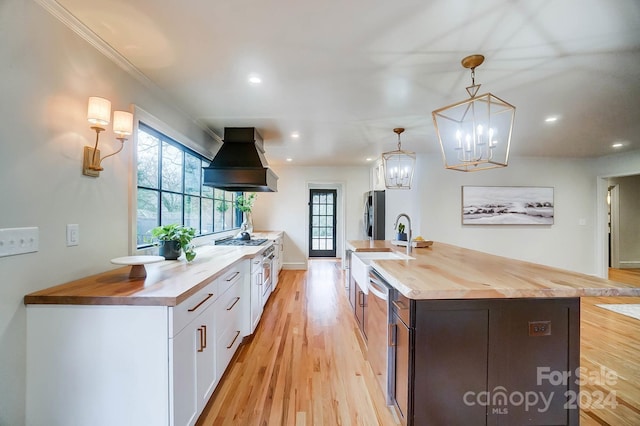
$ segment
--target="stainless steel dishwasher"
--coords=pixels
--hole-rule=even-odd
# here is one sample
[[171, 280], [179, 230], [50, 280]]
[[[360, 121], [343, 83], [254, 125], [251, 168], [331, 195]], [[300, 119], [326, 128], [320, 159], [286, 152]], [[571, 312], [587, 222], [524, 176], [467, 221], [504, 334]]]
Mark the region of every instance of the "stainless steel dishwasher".
[[389, 344], [389, 334], [391, 319], [390, 303], [389, 301], [390, 287], [386, 282], [374, 269], [370, 269], [369, 276], [368, 290], [369, 290], [367, 311], [365, 316], [367, 335], [368, 360], [384, 395], [387, 405], [392, 403], [390, 390], [391, 384], [389, 373], [389, 364], [392, 348]]

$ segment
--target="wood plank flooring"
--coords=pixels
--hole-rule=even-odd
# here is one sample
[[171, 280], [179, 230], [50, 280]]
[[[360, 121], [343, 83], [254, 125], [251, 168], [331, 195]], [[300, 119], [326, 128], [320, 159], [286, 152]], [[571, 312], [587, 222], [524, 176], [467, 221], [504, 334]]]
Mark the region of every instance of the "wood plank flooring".
[[[597, 307], [596, 304], [640, 304], [640, 298], [591, 297], [581, 299], [581, 368], [593, 379], [580, 388], [585, 406], [581, 413], [581, 425], [592, 426], [592, 425], [635, 426], [640, 425], [640, 320]], [[611, 280], [633, 284], [640, 286], [640, 269], [610, 269], [609, 276]], [[606, 396], [610, 396], [609, 402], [616, 404], [615, 408], [606, 403]], [[602, 408], [596, 408], [598, 400], [602, 400]]]
[[277, 289], [270, 299], [254, 337], [240, 348], [200, 419], [198, 425], [394, 425], [395, 421], [385, 404], [382, 392], [378, 390], [376, 380], [363, 354], [363, 347], [349, 303], [344, 293], [343, 276], [340, 262], [335, 260], [312, 260], [308, 271], [282, 271]]
[[[260, 324], [253, 337], [240, 348], [199, 420], [197, 425], [396, 425], [396, 421], [386, 406], [373, 374], [366, 361], [366, 355], [351, 309], [344, 292], [344, 276], [338, 260], [312, 260], [308, 271], [281, 271], [278, 288], [269, 301]], [[583, 298], [582, 303], [581, 338], [581, 366], [591, 373], [599, 370], [600, 366], [616, 371], [616, 383], [612, 385], [593, 384], [580, 389], [592, 396], [597, 390], [606, 394], [614, 389], [618, 406], [614, 409], [586, 409], [581, 412], [581, 425], [640, 425], [640, 321], [594, 306], [599, 303], [640, 303], [640, 298]], [[640, 273], [627, 270], [619, 275], [612, 271], [611, 280], [640, 284]]]

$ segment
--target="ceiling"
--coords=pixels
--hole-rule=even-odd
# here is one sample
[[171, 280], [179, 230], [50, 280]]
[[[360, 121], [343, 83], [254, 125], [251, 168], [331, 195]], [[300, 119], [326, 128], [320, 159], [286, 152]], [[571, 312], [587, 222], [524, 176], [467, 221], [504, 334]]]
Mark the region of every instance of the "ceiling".
[[[512, 156], [596, 157], [617, 152], [611, 147], [615, 141], [624, 144], [618, 151], [640, 149], [640, 3], [636, 0], [418, 0], [405, 1], [355, 0], [344, 1], [238, 0], [57, 0], [66, 9], [124, 57], [194, 119], [222, 137], [224, 126], [256, 126], [264, 138], [269, 163], [284, 164], [287, 158], [297, 165], [358, 165], [396, 148], [397, 138], [392, 129], [403, 126], [402, 148], [422, 153], [439, 151], [431, 114], [432, 110], [468, 98], [465, 88], [471, 84], [470, 72], [460, 65], [461, 58], [478, 52], [487, 58], [476, 71], [476, 82], [483, 83], [479, 93], [491, 92], [517, 107], [512, 142]], [[260, 76], [261, 84], [248, 83], [251, 75]], [[549, 115], [559, 118], [554, 123], [544, 122]]]

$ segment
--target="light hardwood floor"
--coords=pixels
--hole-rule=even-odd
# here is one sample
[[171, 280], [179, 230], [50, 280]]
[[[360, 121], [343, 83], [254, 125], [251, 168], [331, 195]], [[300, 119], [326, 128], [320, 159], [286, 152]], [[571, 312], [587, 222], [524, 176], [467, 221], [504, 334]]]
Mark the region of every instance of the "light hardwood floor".
[[[253, 338], [241, 346], [200, 419], [198, 425], [395, 425], [396, 421], [384, 403], [382, 394], [366, 361], [366, 354], [344, 290], [344, 276], [338, 260], [312, 260], [308, 271], [281, 271], [279, 287], [267, 304], [266, 310]], [[583, 387], [582, 391], [592, 395], [597, 391], [607, 393], [614, 389], [618, 406], [614, 409], [581, 411], [581, 425], [640, 425], [640, 321], [594, 306], [599, 303], [640, 303], [640, 298], [584, 298], [582, 302], [581, 339], [581, 366], [589, 372], [596, 371], [602, 366], [615, 371], [617, 383], [611, 387], [596, 385]], [[640, 271], [628, 275], [610, 276], [615, 280], [640, 284]]]

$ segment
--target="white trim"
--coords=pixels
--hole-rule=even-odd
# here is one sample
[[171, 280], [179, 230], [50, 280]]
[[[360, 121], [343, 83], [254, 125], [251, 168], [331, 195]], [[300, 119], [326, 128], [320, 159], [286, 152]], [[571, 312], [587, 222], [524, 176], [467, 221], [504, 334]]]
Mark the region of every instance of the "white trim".
[[611, 193], [609, 210], [611, 214], [611, 223], [610, 236], [611, 240], [610, 249], [611, 267], [616, 268], [621, 268], [619, 256], [620, 252], [619, 244], [620, 240], [620, 208], [619, 189], [619, 185], [615, 184], [611, 189]]
[[158, 86], [122, 55], [101, 38], [94, 32], [55, 0], [34, 0], [53, 16], [91, 45], [93, 47], [136, 79], [147, 87], [158, 93], [165, 94]]
[[289, 262], [283, 263], [282, 269], [289, 270], [307, 270], [308, 268], [308, 264], [305, 260], [305, 262]]
[[638, 261], [619, 261], [619, 267], [622, 269], [633, 269], [640, 268], [640, 260], [636, 260]]

